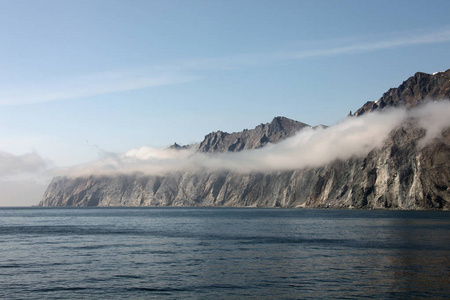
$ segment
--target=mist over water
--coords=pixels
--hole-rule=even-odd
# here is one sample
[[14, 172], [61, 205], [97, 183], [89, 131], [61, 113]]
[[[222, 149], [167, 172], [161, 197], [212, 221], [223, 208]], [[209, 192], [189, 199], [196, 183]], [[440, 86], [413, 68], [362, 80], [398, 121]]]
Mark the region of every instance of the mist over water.
[[362, 157], [366, 155], [375, 148], [381, 146], [392, 130], [400, 126], [407, 120], [412, 120], [426, 131], [426, 135], [419, 143], [419, 148], [425, 146], [435, 138], [439, 138], [443, 129], [450, 127], [450, 101], [429, 102], [430, 103], [411, 110], [407, 110], [403, 108], [392, 108], [365, 114], [359, 117], [349, 117], [334, 125], [329, 127], [306, 128], [300, 131], [294, 136], [275, 144], [270, 144], [260, 149], [221, 153], [197, 153], [195, 147], [186, 150], [161, 149], [144, 146], [140, 148], [130, 150], [123, 154], [112, 154], [100, 160], [65, 170], [66, 174], [72, 175], [107, 174], [141, 172], [148, 174], [162, 174], [168, 172], [203, 169], [211, 171], [218, 170], [226, 170], [237, 172], [288, 170], [322, 166], [337, 159], [345, 160], [353, 156]]

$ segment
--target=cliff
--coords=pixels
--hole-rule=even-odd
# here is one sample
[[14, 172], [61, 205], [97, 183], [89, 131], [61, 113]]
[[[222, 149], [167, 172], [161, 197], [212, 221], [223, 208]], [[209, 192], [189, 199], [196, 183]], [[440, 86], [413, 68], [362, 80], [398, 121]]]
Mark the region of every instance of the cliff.
[[[411, 117], [407, 122], [392, 131], [382, 146], [374, 149], [364, 157], [353, 157], [347, 160], [336, 160], [322, 167], [300, 169], [291, 171], [237, 173], [229, 171], [211, 171], [203, 170], [167, 173], [163, 175], [151, 175], [139, 174], [110, 176], [58, 177], [53, 179], [43, 197], [40, 206], [239, 206], [272, 207], [390, 208], [407, 209], [450, 209], [450, 128], [443, 131], [442, 138], [434, 140], [425, 147], [418, 147], [418, 143], [426, 134], [425, 130]], [[236, 152], [245, 149], [256, 149], [288, 138], [307, 125], [278, 116], [271, 123], [258, 125], [255, 129], [229, 134], [220, 131], [209, 134], [197, 147], [197, 152]], [[367, 103], [356, 112], [354, 118], [366, 112], [396, 106], [414, 107], [430, 99], [436, 100], [450, 96], [449, 81], [450, 70], [432, 75], [418, 72], [397, 88], [389, 90], [380, 100]]]

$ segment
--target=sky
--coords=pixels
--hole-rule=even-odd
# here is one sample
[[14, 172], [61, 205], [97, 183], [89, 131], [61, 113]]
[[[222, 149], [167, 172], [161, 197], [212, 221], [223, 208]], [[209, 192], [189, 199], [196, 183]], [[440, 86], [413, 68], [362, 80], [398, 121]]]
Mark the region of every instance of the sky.
[[319, 1], [186, 1], [47, 0], [0, 0], [0, 205], [32, 205], [38, 202], [49, 180], [42, 172], [54, 168], [68, 168], [93, 161], [111, 154], [118, 154], [142, 147], [164, 148], [173, 143], [186, 144], [200, 142], [206, 134], [218, 130], [232, 132], [269, 122], [276, 116], [283, 116], [312, 125], [334, 125], [368, 101], [378, 100], [389, 88], [397, 86], [418, 71], [432, 73], [450, 68], [450, 22], [448, 16], [450, 1]]

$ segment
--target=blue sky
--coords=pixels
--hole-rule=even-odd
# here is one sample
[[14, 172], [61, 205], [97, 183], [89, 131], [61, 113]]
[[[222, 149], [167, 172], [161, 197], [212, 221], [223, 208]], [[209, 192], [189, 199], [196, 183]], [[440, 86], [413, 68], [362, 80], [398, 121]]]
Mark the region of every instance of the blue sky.
[[135, 1], [93, 0], [86, 1], [0, 0], [0, 151], [15, 156], [34, 153], [56, 166], [68, 166], [96, 159], [106, 152], [122, 152], [141, 146], [164, 147], [175, 142], [186, 144], [201, 141], [207, 133], [218, 130], [233, 132], [271, 121], [274, 116], [284, 116], [313, 125], [334, 124], [367, 101], [376, 100], [391, 87], [396, 87], [417, 71], [432, 73], [450, 68], [450, 1], [229, 1]]

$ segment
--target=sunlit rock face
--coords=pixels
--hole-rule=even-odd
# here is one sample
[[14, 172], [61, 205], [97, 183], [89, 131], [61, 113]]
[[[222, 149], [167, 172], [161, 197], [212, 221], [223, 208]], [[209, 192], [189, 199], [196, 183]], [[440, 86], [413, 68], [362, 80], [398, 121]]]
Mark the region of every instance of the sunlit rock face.
[[219, 131], [208, 134], [198, 147], [198, 151], [203, 152], [235, 152], [247, 149], [255, 149], [260, 148], [270, 143], [276, 143], [295, 134], [301, 129], [309, 126], [309, 125], [283, 117], [277, 117], [267, 124], [262, 124], [251, 130], [244, 130], [240, 132], [235, 132], [230, 134], [225, 132]]
[[[354, 157], [344, 160], [336, 160], [323, 166], [297, 169], [286, 171], [254, 172], [213, 171], [201, 170], [166, 173], [162, 175], [147, 175], [140, 173], [129, 175], [96, 175], [54, 178], [41, 200], [40, 206], [241, 206], [264, 207], [312, 207], [335, 208], [414, 209], [450, 209], [450, 128], [445, 129], [440, 136], [424, 145], [420, 144], [427, 131], [413, 118], [409, 118], [403, 124], [392, 131], [382, 145], [374, 149], [363, 157]], [[289, 138], [308, 125], [282, 117], [275, 117], [272, 122], [260, 125], [253, 129], [231, 134], [219, 131], [207, 135], [201, 143], [195, 146], [197, 151], [203, 153], [223, 153], [262, 148], [270, 143], [274, 144]], [[377, 101], [367, 103], [353, 114], [354, 118], [375, 110], [404, 106], [409, 109], [427, 102], [450, 98], [450, 70], [433, 74], [417, 73], [395, 89], [391, 89]], [[180, 151], [186, 151], [184, 147], [176, 147]]]
[[431, 100], [440, 99], [450, 99], [450, 69], [444, 72], [437, 72], [433, 74], [430, 74], [419, 72], [405, 81], [397, 88], [390, 88], [381, 98], [376, 101], [369, 101], [356, 111], [354, 115], [359, 116], [365, 113], [377, 110], [380, 110], [386, 107], [397, 107], [404, 106], [408, 108], [412, 108]]

